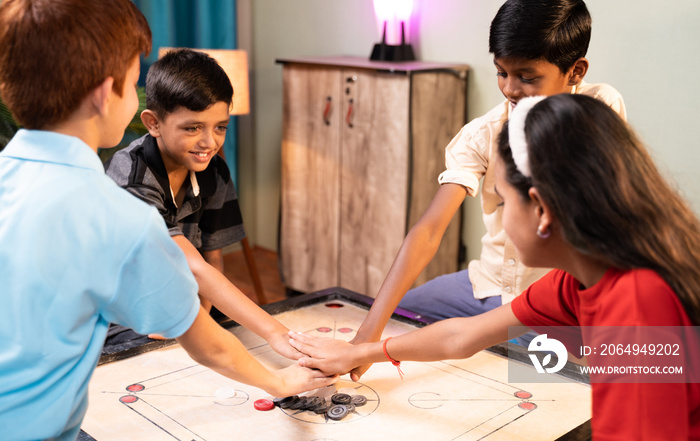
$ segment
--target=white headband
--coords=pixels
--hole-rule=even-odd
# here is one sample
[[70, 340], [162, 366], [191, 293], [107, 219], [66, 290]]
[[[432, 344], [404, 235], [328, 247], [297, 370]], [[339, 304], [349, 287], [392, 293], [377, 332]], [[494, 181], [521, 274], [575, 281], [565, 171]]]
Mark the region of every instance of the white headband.
[[509, 143], [513, 159], [518, 170], [526, 177], [531, 177], [527, 144], [525, 133], [525, 121], [528, 113], [535, 105], [546, 97], [544, 96], [535, 96], [531, 97], [522, 98], [511, 112], [508, 128]]

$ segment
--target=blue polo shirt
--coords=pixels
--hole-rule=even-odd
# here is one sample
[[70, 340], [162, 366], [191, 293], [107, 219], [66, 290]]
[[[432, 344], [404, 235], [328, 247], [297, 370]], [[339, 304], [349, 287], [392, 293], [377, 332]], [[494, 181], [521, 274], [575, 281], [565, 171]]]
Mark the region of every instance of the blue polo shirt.
[[110, 321], [128, 326], [143, 334], [159, 333], [167, 337], [179, 336], [189, 329], [199, 310], [196, 284], [182, 252], [171, 238], [159, 213], [118, 186], [107, 176], [97, 155], [78, 138], [49, 132], [20, 130], [0, 154], [0, 430], [5, 441], [53, 438], [75, 440], [87, 406], [87, 384], [98, 360]]

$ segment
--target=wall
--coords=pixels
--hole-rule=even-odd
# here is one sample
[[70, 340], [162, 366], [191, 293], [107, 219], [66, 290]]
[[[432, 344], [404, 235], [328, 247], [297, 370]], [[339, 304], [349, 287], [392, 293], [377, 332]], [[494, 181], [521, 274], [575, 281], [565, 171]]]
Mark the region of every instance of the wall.
[[[606, 82], [615, 86], [625, 98], [630, 122], [649, 145], [660, 166], [676, 183], [700, 214], [700, 150], [697, 145], [700, 134], [697, 105], [700, 100], [700, 83], [693, 76], [700, 70], [700, 3], [696, 0], [675, 0], [668, 2], [645, 0], [587, 0], [593, 19], [593, 35], [588, 57], [592, 65], [586, 78], [587, 82]], [[251, 54], [253, 114], [243, 122], [250, 125], [250, 132], [241, 146], [241, 197], [246, 223], [254, 243], [276, 251], [280, 177], [281, 109], [281, 66], [275, 63], [276, 58], [304, 56], [345, 55], [368, 56], [373, 44], [379, 39], [371, 0], [237, 0], [248, 12], [249, 21], [242, 30], [249, 33], [248, 43]], [[411, 39], [420, 60], [467, 63], [471, 66], [468, 107], [470, 119], [481, 115], [503, 99], [496, 85], [495, 72], [487, 46], [489, 25], [502, 0], [415, 0]], [[470, 259], [478, 256], [483, 228], [477, 199], [465, 203], [464, 236]]]

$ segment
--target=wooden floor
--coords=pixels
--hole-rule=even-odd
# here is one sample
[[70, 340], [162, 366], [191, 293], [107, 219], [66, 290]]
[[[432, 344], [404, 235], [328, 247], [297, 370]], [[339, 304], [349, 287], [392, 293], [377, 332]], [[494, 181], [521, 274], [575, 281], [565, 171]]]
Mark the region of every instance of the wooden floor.
[[[252, 246], [255, 261], [261, 280], [267, 303], [270, 303], [286, 299], [286, 290], [281, 280], [278, 265], [278, 256], [276, 252], [256, 246]], [[226, 253], [224, 256], [225, 274], [230, 281], [249, 297], [258, 303], [252, 279], [245, 260], [243, 250]]]

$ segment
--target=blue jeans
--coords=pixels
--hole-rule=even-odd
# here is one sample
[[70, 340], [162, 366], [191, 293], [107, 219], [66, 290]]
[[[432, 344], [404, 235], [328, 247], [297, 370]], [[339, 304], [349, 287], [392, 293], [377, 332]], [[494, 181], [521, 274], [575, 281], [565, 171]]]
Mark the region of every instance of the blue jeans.
[[[422, 285], [408, 291], [398, 306], [404, 309], [440, 320], [456, 317], [468, 317], [475, 316], [496, 308], [502, 305], [501, 295], [479, 299], [474, 298], [473, 288], [469, 276], [468, 269], [459, 272], [443, 275], [429, 281]], [[516, 339], [517, 343], [527, 347], [529, 343], [537, 334], [533, 332], [529, 332]]]
[[501, 306], [501, 296], [488, 297], [484, 299], [478, 299], [474, 298], [473, 290], [467, 269], [459, 272], [443, 275], [431, 280], [422, 285], [408, 291], [400, 303], [399, 307], [440, 320], [456, 317], [466, 317], [478, 315]]

